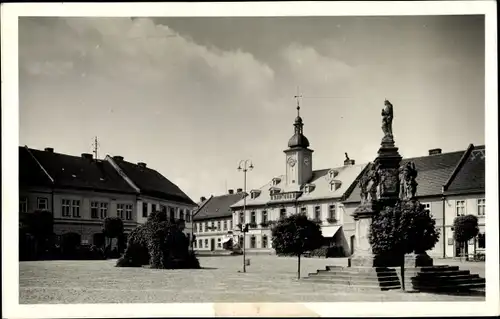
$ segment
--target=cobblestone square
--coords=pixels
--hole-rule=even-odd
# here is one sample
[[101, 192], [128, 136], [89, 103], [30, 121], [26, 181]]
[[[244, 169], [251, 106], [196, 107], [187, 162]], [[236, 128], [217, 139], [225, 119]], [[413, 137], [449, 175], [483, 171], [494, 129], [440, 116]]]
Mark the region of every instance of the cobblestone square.
[[[199, 257], [203, 270], [160, 270], [141, 268], [115, 268], [115, 260], [99, 261], [41, 261], [20, 263], [20, 304], [95, 303], [150, 303], [193, 302], [312, 302], [381, 301], [483, 301], [485, 296], [470, 296], [438, 295], [421, 293], [409, 294], [398, 291], [386, 292], [367, 290], [357, 290], [325, 284], [300, 281], [296, 280], [297, 259], [292, 258], [250, 255], [251, 265], [247, 267], [247, 273], [238, 273], [242, 268], [242, 256], [210, 257]], [[346, 259], [332, 259], [302, 258], [302, 277], [328, 265], [346, 265]], [[460, 263], [460, 267], [484, 276], [484, 263], [465, 263]], [[456, 265], [457, 261], [437, 260], [436, 263]]]

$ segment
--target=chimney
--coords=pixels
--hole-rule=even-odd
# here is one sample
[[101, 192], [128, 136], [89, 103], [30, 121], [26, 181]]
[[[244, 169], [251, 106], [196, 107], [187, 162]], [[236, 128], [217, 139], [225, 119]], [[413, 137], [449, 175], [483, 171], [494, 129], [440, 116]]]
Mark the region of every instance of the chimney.
[[138, 165], [138, 166], [142, 168], [146, 168], [146, 163], [142, 162], [140, 162], [136, 164]]
[[243, 191], [242, 188], [238, 188], [237, 191], [237, 193], [241, 193]]
[[121, 156], [113, 156], [113, 159], [118, 161], [122, 161], [125, 159]]
[[81, 154], [82, 158], [86, 159], [91, 160], [93, 159], [93, 155], [88, 153], [83, 153]]
[[54, 153], [54, 149], [49, 147], [48, 147], [44, 149], [46, 150], [45, 151], [50, 153]]
[[204, 202], [206, 199], [207, 198], [203, 196], [200, 198], [200, 202]]
[[442, 149], [438, 148], [433, 149], [429, 150], [429, 156], [441, 154], [442, 153]]
[[351, 159], [347, 159], [345, 160], [344, 161], [344, 166], [353, 165], [355, 165], [355, 160]]
[[229, 189], [228, 192], [230, 194], [234, 194], [234, 190], [233, 189]]

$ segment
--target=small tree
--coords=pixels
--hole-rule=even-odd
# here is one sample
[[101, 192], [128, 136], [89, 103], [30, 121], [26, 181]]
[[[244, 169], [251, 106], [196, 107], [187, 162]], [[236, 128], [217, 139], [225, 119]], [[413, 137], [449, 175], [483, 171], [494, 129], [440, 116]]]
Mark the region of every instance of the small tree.
[[37, 210], [30, 214], [25, 214], [23, 219], [22, 226], [23, 231], [32, 235], [35, 240], [35, 252], [38, 257], [43, 256], [50, 247], [52, 243], [53, 235], [53, 228], [54, 224], [52, 212], [44, 210]]
[[454, 233], [454, 237], [455, 241], [462, 244], [462, 249], [461, 255], [465, 254], [464, 253], [464, 247], [466, 242], [475, 237], [476, 237], [479, 232], [478, 221], [477, 217], [471, 214], [463, 216], [457, 216], [454, 220], [453, 227]]
[[323, 239], [320, 226], [312, 220], [308, 219], [306, 215], [298, 213], [300, 214], [294, 214], [281, 220], [279, 220], [275, 227], [272, 228], [272, 245], [278, 254], [296, 256], [298, 257], [298, 267], [297, 271], [298, 275], [298, 279], [300, 279], [300, 259], [304, 252], [316, 249], [322, 245]]

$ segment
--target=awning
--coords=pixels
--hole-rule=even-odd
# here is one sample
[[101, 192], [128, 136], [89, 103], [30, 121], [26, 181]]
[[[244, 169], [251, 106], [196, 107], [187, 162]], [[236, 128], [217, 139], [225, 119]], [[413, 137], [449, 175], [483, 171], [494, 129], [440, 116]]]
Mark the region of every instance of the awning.
[[342, 226], [328, 226], [322, 228], [322, 233], [323, 237], [329, 238], [334, 236], [341, 227]]
[[223, 239], [222, 242], [222, 243], [226, 243], [230, 241], [232, 238], [231, 237], [227, 237]]

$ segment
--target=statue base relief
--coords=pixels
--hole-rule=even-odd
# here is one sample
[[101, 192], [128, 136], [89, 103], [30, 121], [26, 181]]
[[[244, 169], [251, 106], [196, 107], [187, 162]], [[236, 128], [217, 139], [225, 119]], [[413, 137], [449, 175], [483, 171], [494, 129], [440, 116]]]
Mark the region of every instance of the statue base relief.
[[355, 222], [355, 243], [354, 252], [352, 256], [348, 258], [348, 267], [374, 267], [375, 263], [374, 264], [375, 257], [372, 252], [368, 237], [373, 215], [377, 213], [375, 208], [374, 202], [370, 201], [357, 207], [353, 215]]

